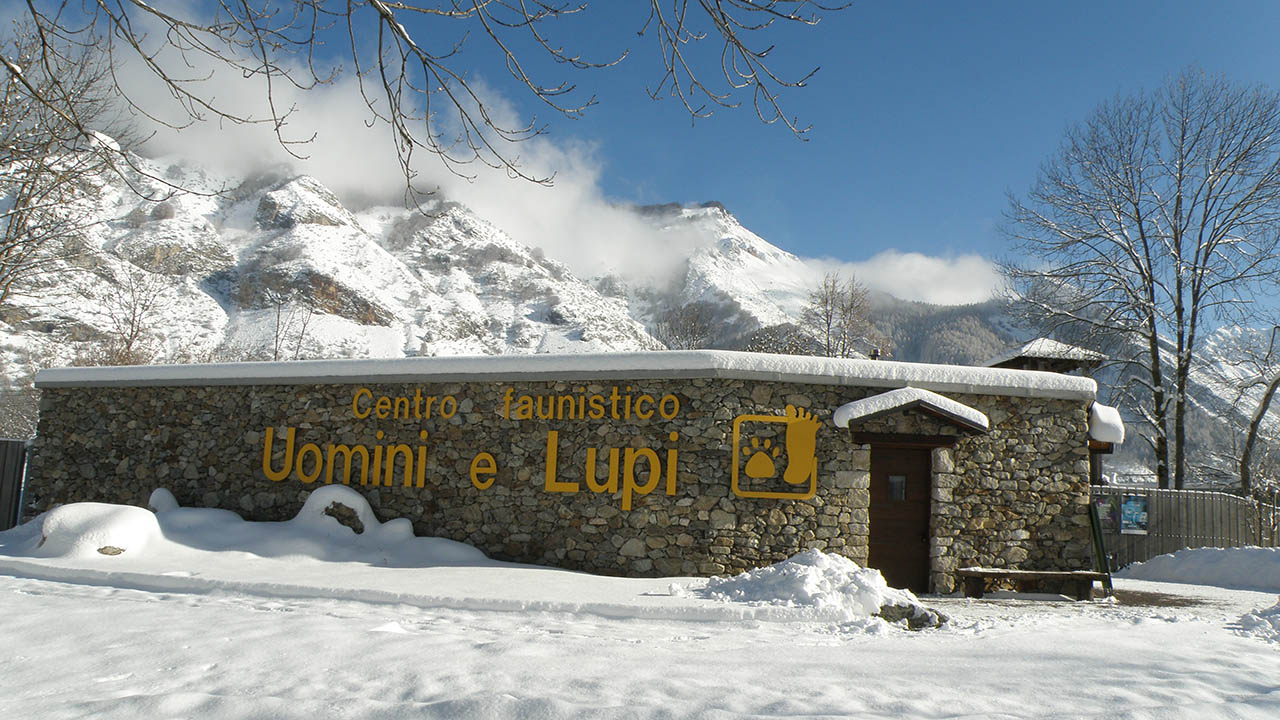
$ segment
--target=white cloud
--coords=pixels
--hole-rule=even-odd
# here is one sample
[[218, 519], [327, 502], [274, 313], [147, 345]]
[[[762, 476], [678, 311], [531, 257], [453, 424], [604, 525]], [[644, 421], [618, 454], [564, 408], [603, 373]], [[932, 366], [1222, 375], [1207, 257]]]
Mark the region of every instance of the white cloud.
[[950, 257], [937, 257], [915, 252], [905, 253], [892, 249], [883, 251], [864, 261], [848, 262], [826, 258], [809, 260], [821, 273], [836, 270], [853, 274], [868, 289], [883, 291], [901, 299], [944, 305], [957, 305], [984, 302], [999, 294], [1003, 285], [1002, 275], [993, 262], [986, 258], [973, 254]]
[[[690, 238], [658, 231], [626, 207], [608, 202], [599, 186], [603, 168], [593, 146], [573, 141], [557, 142], [542, 136], [506, 146], [505, 151], [518, 159], [521, 170], [532, 177], [553, 177], [549, 186], [511, 177], [507, 170], [490, 168], [478, 162], [459, 168], [474, 177], [463, 177], [448, 170], [437, 157], [420, 148], [415, 155], [416, 187], [439, 190], [442, 198], [463, 203], [525, 245], [539, 247], [583, 277], [615, 272], [637, 279], [664, 277], [677, 270], [690, 249]], [[285, 151], [270, 124], [199, 122], [177, 129], [160, 127], [146, 146], [153, 156], [177, 157], [222, 174], [236, 175], [281, 165], [315, 177], [350, 204], [397, 204], [404, 200], [406, 186], [387, 125], [374, 122], [353, 78], [303, 91], [278, 82], [274, 98], [277, 108], [294, 108], [281, 132], [290, 141], [314, 137], [313, 141], [292, 147], [298, 158]], [[260, 81], [246, 80], [221, 68], [209, 68], [202, 95], [234, 99], [229, 109], [239, 114], [269, 117]], [[523, 124], [509, 102], [474, 79], [471, 87], [484, 99], [489, 116], [508, 128]], [[163, 86], [139, 82], [132, 91], [136, 103], [175, 110]], [[171, 114], [167, 119], [175, 123], [183, 118]]]
[[[475, 177], [464, 178], [448, 171], [436, 157], [422, 150], [415, 156], [419, 186], [439, 189], [444, 198], [461, 202], [526, 245], [540, 248], [585, 278], [613, 271], [647, 285], [673, 276], [699, 244], [716, 240], [672, 231], [660, 232], [625, 206], [614, 205], [604, 196], [600, 181], [605, 169], [593, 145], [541, 136], [506, 147], [529, 176], [555, 176], [550, 187], [511, 177], [507, 171], [474, 163], [463, 168]], [[286, 153], [270, 124], [238, 124], [210, 121], [193, 123], [180, 129], [159, 128], [147, 146], [150, 154], [180, 157], [216, 172], [233, 176], [280, 165], [315, 177], [350, 204], [399, 203], [404, 197], [405, 183], [387, 125], [372, 120], [355, 80], [349, 77], [304, 91], [285, 83], [275, 83], [275, 107], [293, 108], [280, 132], [287, 140], [314, 139], [293, 149], [302, 159]], [[806, 258], [816, 283], [828, 269], [852, 271], [865, 286], [906, 299], [941, 304], [966, 304], [990, 299], [1000, 286], [1000, 275], [991, 262], [977, 255], [937, 257], [887, 250], [861, 262]], [[207, 76], [199, 90], [204, 97], [227, 98], [225, 109], [243, 115], [269, 117], [263, 82], [212, 65], [191, 70], [191, 76]], [[134, 67], [132, 95], [135, 102], [178, 124], [186, 122], [165, 88]], [[475, 78], [471, 83], [496, 123], [519, 128], [523, 120], [509, 102]]]

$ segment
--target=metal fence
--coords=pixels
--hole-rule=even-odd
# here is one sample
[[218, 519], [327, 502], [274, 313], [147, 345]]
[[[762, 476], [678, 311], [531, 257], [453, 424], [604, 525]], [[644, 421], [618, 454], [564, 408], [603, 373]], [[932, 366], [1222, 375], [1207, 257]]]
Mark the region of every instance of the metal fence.
[[27, 440], [0, 439], [0, 530], [6, 530], [18, 524], [21, 514], [21, 501], [27, 454]]
[[1093, 501], [1098, 507], [1104, 542], [1113, 570], [1163, 554], [1194, 547], [1240, 547], [1252, 545], [1274, 547], [1278, 545], [1277, 522], [1280, 518], [1276, 504], [1222, 492], [1131, 487], [1093, 486], [1091, 492]]

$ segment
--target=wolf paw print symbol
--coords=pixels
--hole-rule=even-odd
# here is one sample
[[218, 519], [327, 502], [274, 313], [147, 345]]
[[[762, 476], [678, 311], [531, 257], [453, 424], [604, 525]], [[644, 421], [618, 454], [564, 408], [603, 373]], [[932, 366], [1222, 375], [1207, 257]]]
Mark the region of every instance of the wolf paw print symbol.
[[742, 449], [743, 455], [749, 458], [744, 469], [746, 474], [753, 479], [765, 479], [775, 477], [777, 470], [774, 460], [780, 455], [781, 448], [773, 446], [773, 440], [766, 438], [762, 442], [760, 438], [752, 438], [750, 446]]
[[[735, 419], [733, 427], [733, 441], [735, 462], [733, 468], [733, 491], [741, 497], [781, 498], [796, 498], [811, 497], [816, 490], [817, 461], [816, 456], [817, 435], [821, 424], [813, 412], [788, 404], [783, 415], [742, 415]], [[785, 466], [781, 472], [781, 479], [792, 486], [809, 486], [792, 491], [745, 486], [740, 483], [739, 472], [747, 478], [757, 481], [774, 479], [779, 473], [779, 460], [785, 448]], [[747, 434], [752, 434], [751, 427], [758, 423], [783, 424], [781, 441], [768, 437], [751, 437], [749, 443], [743, 435], [743, 425], [748, 424]]]

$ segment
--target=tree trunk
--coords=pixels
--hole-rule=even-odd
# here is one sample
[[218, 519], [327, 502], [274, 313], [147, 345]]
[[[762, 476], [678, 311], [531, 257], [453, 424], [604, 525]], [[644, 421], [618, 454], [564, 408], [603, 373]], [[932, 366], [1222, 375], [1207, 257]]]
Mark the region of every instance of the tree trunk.
[[1154, 315], [1149, 315], [1147, 319], [1148, 329], [1148, 350], [1150, 358], [1150, 369], [1154, 422], [1156, 471], [1158, 487], [1167, 490], [1170, 486], [1168, 430], [1167, 417], [1168, 413], [1163, 382], [1163, 376], [1159, 352], [1159, 336]]
[[1242, 490], [1247, 496], [1252, 489], [1251, 459], [1253, 450], [1262, 421], [1265, 416], [1274, 395], [1280, 387], [1280, 373], [1276, 373], [1271, 379], [1262, 398], [1251, 420], [1239, 463], [1240, 478]]

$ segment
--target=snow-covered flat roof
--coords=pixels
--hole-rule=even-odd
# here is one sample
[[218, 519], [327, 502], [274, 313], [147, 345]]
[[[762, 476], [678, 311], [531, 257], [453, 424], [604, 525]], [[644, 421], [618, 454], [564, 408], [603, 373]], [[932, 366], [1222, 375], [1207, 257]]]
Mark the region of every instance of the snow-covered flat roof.
[[39, 371], [34, 382], [38, 388], [158, 386], [329, 384], [424, 382], [719, 378], [815, 384], [894, 388], [910, 386], [942, 392], [1090, 400], [1096, 395], [1096, 383], [1091, 379], [1054, 373], [976, 367], [703, 350], [679, 351], [549, 355], [518, 355], [342, 360], [76, 368], [53, 368]]

